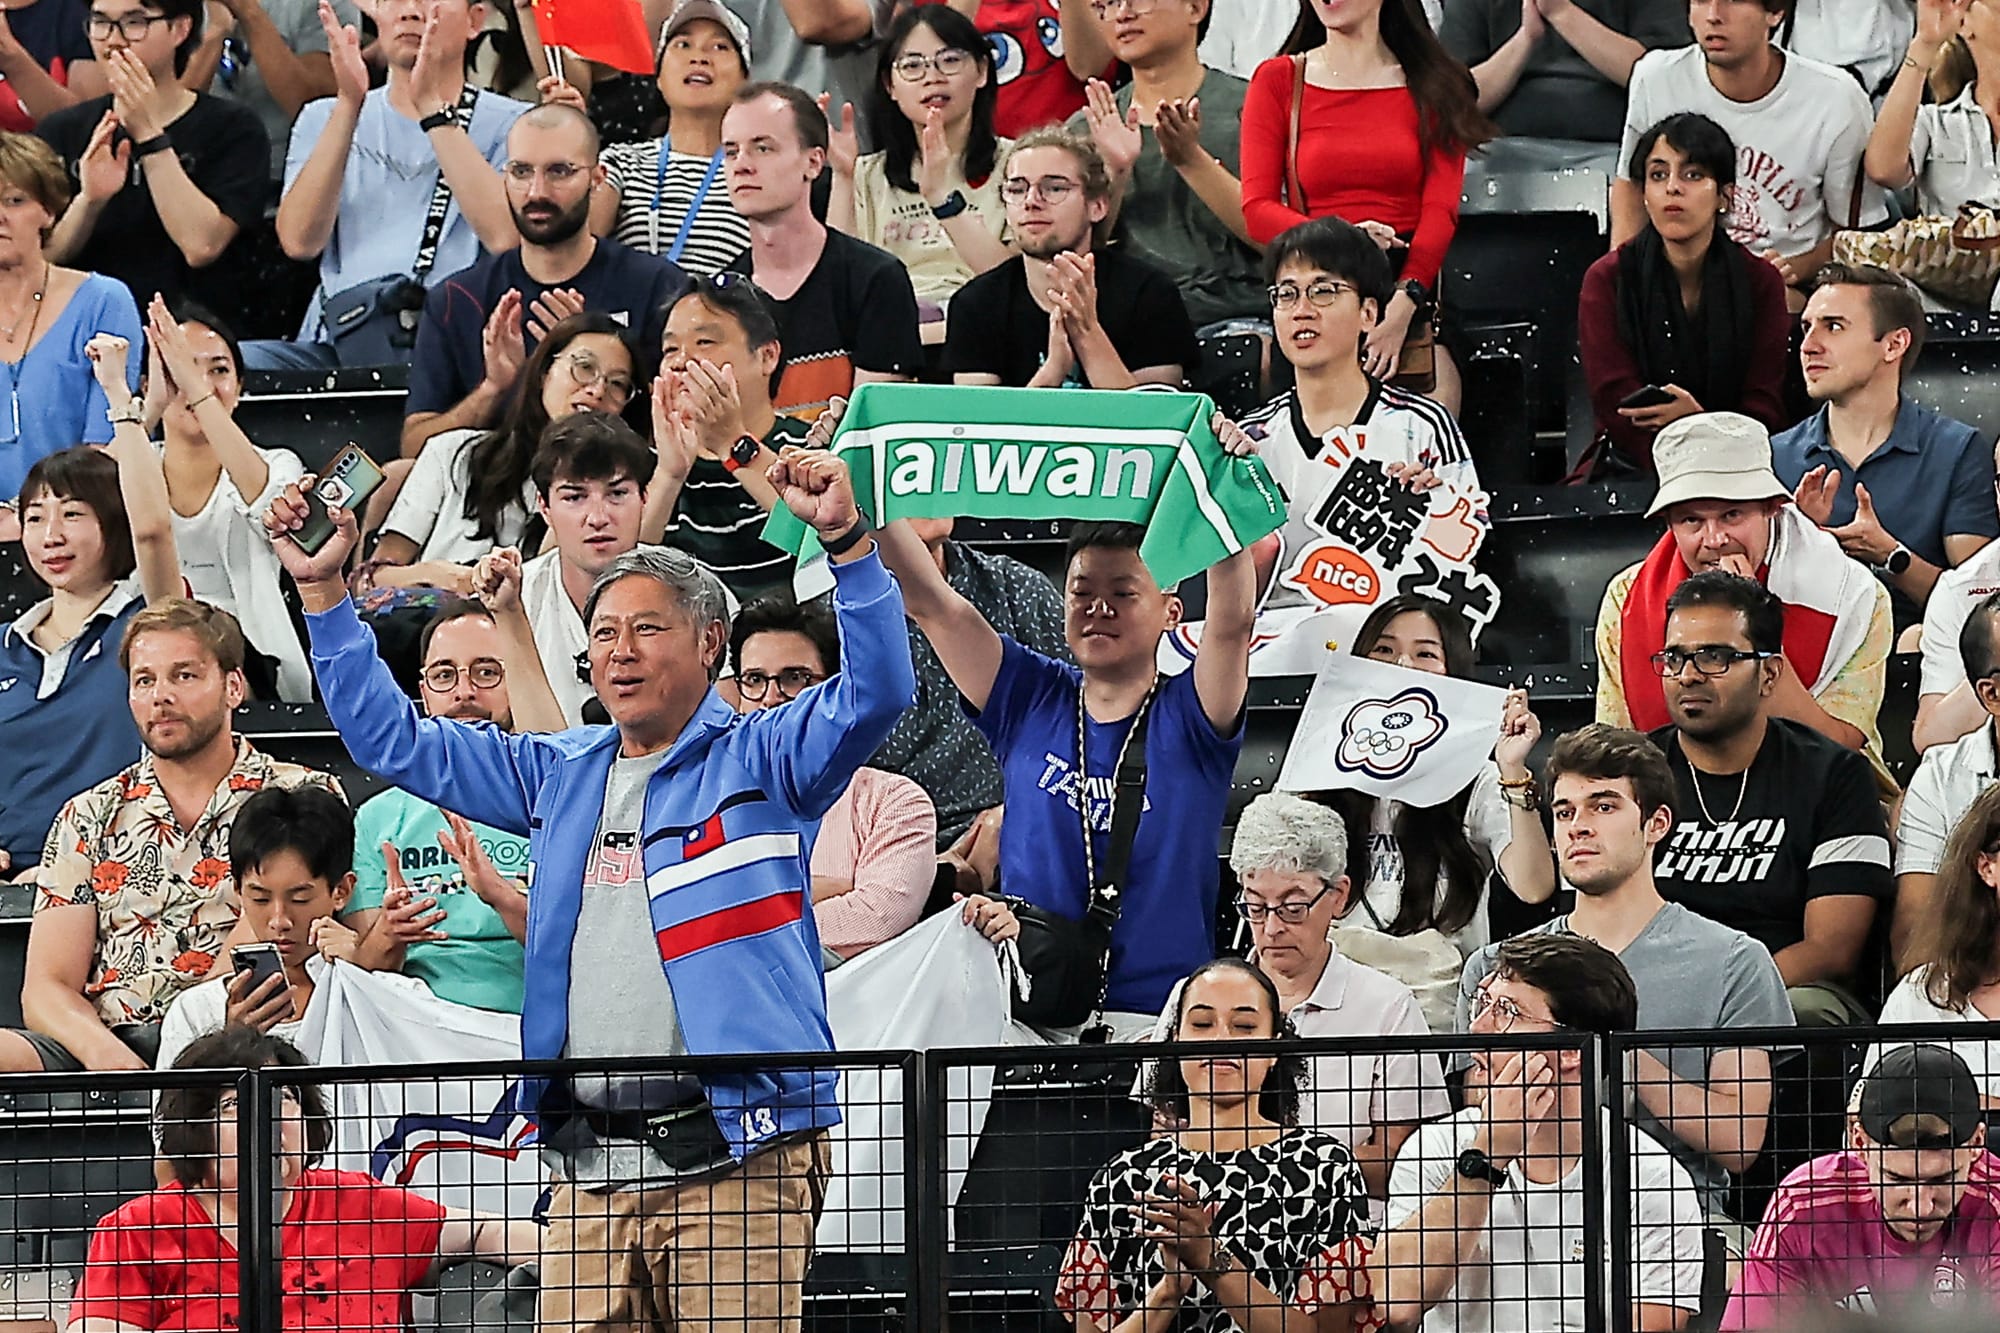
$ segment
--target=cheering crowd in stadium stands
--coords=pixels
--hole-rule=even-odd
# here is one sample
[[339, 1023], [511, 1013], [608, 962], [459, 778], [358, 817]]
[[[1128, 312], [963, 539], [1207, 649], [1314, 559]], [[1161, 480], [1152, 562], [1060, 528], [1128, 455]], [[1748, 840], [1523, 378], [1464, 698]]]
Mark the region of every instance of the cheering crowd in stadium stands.
[[[1497, 1045], [1452, 1061], [1339, 1039], [1706, 1032], [1710, 1042], [1634, 1052], [1625, 1154], [1632, 1327], [1762, 1329], [1819, 1309], [2000, 1302], [2000, 1180], [1984, 1142], [2000, 1076], [1976, 1025], [2000, 1016], [2000, 519], [1992, 440], [1905, 392], [1942, 297], [1894, 267], [1836, 258], [1844, 237], [2000, 204], [1999, 0], [644, 0], [652, 78], [544, 47], [531, 6], [489, 0], [7, 0], [0, 17], [0, 522], [44, 595], [0, 632], [0, 874], [33, 894], [20, 1030], [0, 1030], [0, 1071], [285, 1067], [333, 966], [405, 977], [448, 1004], [518, 1017], [527, 1060], [829, 1052], [827, 975], [949, 913], [1031, 983], [1012, 992], [1019, 1041], [1240, 1040], [1244, 1056], [1151, 1061], [1152, 1138], [1098, 1166], [1052, 1294], [1079, 1329], [1582, 1329], [1586, 1158], [1601, 1090], [1578, 1050]], [[1506, 691], [1491, 751], [1447, 797], [1422, 804], [1360, 788], [1266, 792], [1229, 817], [1265, 616], [1320, 611], [1315, 554], [1330, 537], [1384, 557], [1338, 653], [1467, 682], [1492, 608], [1437, 572], [1388, 582], [1439, 492], [1483, 532], [1490, 444], [1460, 429], [1467, 343], [1440, 291], [1473, 169], [1601, 172], [1610, 244], [1573, 296], [1591, 437], [1571, 480], [1651, 487], [1657, 544], [1601, 590], [1594, 724], [1545, 738], [1530, 687]], [[539, 1266], [541, 1327], [796, 1327], [838, 1106], [832, 1069], [554, 1077], [527, 1085], [553, 1187], [539, 1228], [326, 1167], [321, 1089], [285, 1095], [277, 1135], [286, 1327], [398, 1328], [409, 1287], [460, 1258]], [[1203, 358], [1228, 339], [1249, 346], [1262, 408], [1211, 421], [1216, 472], [1275, 478], [1286, 519], [1181, 586], [1156, 579], [1144, 526], [1073, 510], [1059, 579], [967, 541], [948, 516], [874, 521], [833, 441], [856, 390], [880, 383], [1144, 392], [1204, 387]], [[69, 1316], [79, 1331], [235, 1326], [236, 1092], [169, 1091], [157, 1105], [161, 1186], [98, 1225]], [[248, 376], [407, 366], [404, 425], [327, 478], [235, 419]], [[1772, 1028], [1971, 1022], [1962, 1041], [1877, 1043], [1842, 1123], [1746, 1215], [1740, 1203], [1799, 1055]], [[250, 699], [322, 704], [355, 766], [388, 785], [353, 811], [338, 779], [265, 754], [232, 721]], [[1921, 655], [1913, 736], [1883, 735], [1894, 654]], [[1329, 1039], [1315, 1054], [1253, 1052], [1289, 1036]], [[1161, 664], [1200, 606], [1178, 673]]]

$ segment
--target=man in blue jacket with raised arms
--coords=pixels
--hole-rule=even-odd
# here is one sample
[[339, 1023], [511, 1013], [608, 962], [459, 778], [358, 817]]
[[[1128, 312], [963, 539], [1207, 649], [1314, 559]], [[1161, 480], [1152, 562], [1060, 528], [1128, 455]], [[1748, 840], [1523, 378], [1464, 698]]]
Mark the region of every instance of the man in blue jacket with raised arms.
[[[356, 539], [353, 516], [336, 510], [337, 534], [313, 556], [285, 537], [306, 519], [298, 486], [275, 500], [265, 522], [309, 612], [314, 667], [329, 713], [355, 760], [387, 781], [482, 823], [529, 837], [532, 862], [522, 1040], [526, 1059], [818, 1052], [832, 1049], [807, 870], [812, 831], [915, 696], [902, 600], [858, 511], [845, 465], [826, 453], [786, 448], [767, 474], [784, 504], [815, 529], [831, 559], [847, 669], [777, 709], [739, 715], [712, 692], [730, 632], [722, 586], [679, 551], [628, 552], [600, 576], [584, 608], [589, 648], [580, 663], [614, 723], [543, 736], [421, 716], [392, 680], [346, 593], [340, 570]], [[825, 1129], [839, 1121], [833, 1070], [762, 1069], [700, 1076], [589, 1076], [523, 1085], [523, 1105], [535, 1107], [545, 1153], [559, 1174], [543, 1245], [541, 1325], [588, 1330], [630, 1326], [795, 1330], [826, 1163]]]

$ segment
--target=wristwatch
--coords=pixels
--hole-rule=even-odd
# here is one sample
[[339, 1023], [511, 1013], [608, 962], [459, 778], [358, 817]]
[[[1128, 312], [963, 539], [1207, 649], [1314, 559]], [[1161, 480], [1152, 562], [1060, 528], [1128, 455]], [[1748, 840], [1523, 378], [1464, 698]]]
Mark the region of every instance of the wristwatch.
[[745, 434], [738, 437], [722, 460], [722, 464], [727, 472], [732, 474], [752, 463], [763, 448], [762, 442], [754, 436]]
[[948, 220], [961, 214], [970, 206], [962, 191], [954, 189], [950, 192], [942, 203], [932, 207], [933, 216], [940, 221]]
[[1463, 1178], [1488, 1184], [1496, 1190], [1507, 1183], [1507, 1172], [1493, 1162], [1489, 1155], [1474, 1148], [1466, 1148], [1457, 1158], [1456, 1173]]
[[1898, 543], [1880, 567], [1892, 577], [1899, 576], [1908, 570], [1913, 560], [1913, 554], [1907, 547]]
[[1399, 289], [1413, 302], [1420, 317], [1431, 309], [1431, 296], [1422, 283], [1414, 279], [1406, 279], [1398, 284]]
[[453, 127], [459, 124], [456, 106], [443, 108], [423, 117], [418, 122], [420, 130], [426, 134], [436, 129]]

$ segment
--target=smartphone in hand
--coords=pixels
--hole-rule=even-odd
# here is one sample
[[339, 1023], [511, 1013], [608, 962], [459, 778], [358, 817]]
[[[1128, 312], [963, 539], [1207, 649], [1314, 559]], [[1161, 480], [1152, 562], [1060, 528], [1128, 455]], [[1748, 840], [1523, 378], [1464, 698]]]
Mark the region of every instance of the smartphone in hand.
[[1640, 388], [1619, 402], [1618, 407], [1622, 409], [1634, 409], [1660, 406], [1673, 402], [1675, 396], [1661, 386], [1648, 384]]
[[[250, 977], [245, 987], [244, 994], [254, 994], [273, 975], [284, 977], [283, 962], [276, 945], [265, 942], [233, 947], [231, 953], [232, 965], [237, 974], [249, 973]], [[296, 1003], [290, 993], [290, 984], [287, 979], [282, 989], [294, 1018], [297, 1012]]]
[[309, 515], [298, 531], [288, 534], [290, 539], [309, 554], [318, 552], [334, 535], [335, 526], [328, 512], [329, 507], [344, 508], [357, 514], [386, 479], [385, 474], [358, 446], [351, 443], [334, 456], [305, 497]]

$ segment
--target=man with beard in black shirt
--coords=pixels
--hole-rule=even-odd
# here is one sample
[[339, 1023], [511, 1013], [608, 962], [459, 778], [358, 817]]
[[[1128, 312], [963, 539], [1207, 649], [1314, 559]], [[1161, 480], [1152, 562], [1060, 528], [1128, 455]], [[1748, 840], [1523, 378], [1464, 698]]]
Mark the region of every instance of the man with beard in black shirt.
[[1842, 985], [1857, 967], [1879, 903], [1889, 901], [1893, 888], [1887, 827], [1867, 758], [1799, 724], [1768, 715], [1767, 704], [1782, 669], [1783, 608], [1761, 583], [1715, 569], [1686, 579], [1668, 600], [1664, 650], [1654, 657], [1672, 724], [1651, 733], [1677, 778], [1676, 822], [1659, 853], [1654, 873], [1662, 897], [1756, 938], [1772, 952], [1801, 1025], [1839, 1025], [1868, 1021], [1873, 1013]]

